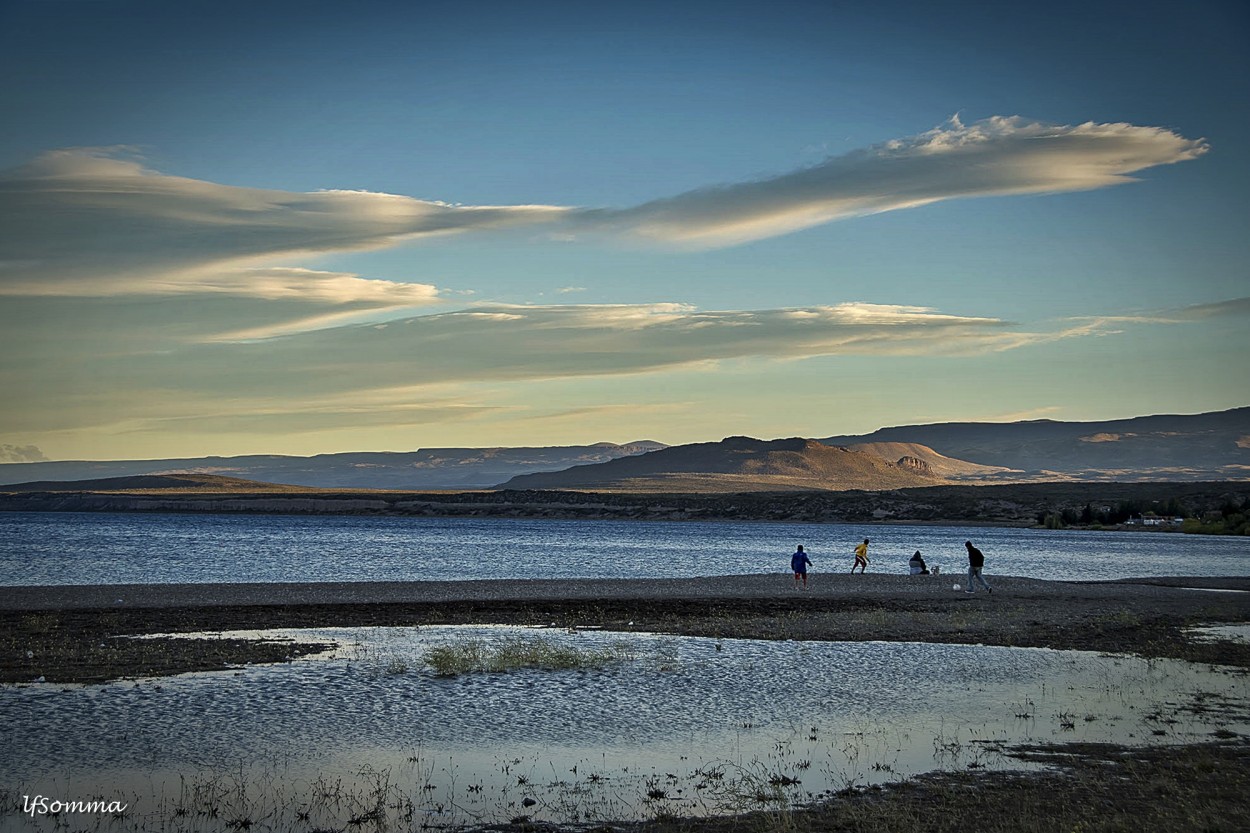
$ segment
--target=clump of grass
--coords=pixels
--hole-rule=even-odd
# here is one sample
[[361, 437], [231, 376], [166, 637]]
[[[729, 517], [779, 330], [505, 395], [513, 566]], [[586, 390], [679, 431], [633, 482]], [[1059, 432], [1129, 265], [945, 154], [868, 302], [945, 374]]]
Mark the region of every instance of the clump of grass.
[[585, 648], [557, 644], [547, 639], [536, 637], [525, 638], [519, 637], [494, 642], [472, 639], [450, 645], [438, 646], [428, 649], [423, 659], [439, 676], [453, 676], [466, 673], [505, 672], [528, 668], [547, 670], [582, 670], [597, 669], [634, 658], [630, 646], [620, 643], [600, 648]]
[[895, 617], [892, 612], [880, 609], [873, 609], [860, 612], [856, 617], [860, 624], [867, 627], [875, 628], [879, 628], [887, 626], [893, 623]]
[[59, 616], [54, 613], [36, 613], [23, 616], [21, 620], [21, 624], [22, 628], [31, 633], [42, 634], [47, 634], [55, 631], [59, 623]]
[[1126, 610], [1120, 610], [1113, 613], [1104, 614], [1097, 617], [1093, 620], [1095, 625], [1106, 628], [1136, 628], [1143, 624], [1142, 616], [1132, 611]]

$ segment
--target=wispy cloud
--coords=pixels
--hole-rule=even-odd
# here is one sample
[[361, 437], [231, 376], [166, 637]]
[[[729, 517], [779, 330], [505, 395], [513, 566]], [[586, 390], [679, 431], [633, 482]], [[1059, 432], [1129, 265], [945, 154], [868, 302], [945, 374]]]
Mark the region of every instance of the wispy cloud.
[[[90, 150], [53, 151], [26, 165], [0, 174], [0, 225], [7, 229], [0, 251], [0, 294], [101, 294], [167, 292], [179, 284], [191, 287], [222, 282], [223, 271], [275, 264], [279, 259], [388, 246], [405, 239], [547, 221], [567, 210], [548, 206], [460, 206], [382, 193], [336, 190], [302, 193], [235, 187], [157, 173], [133, 161]], [[237, 289], [248, 289], [241, 275], [226, 278]]]
[[[350, 373], [352, 384], [385, 379], [422, 383], [474, 380], [505, 380], [637, 373], [694, 364], [744, 358], [794, 359], [823, 355], [963, 355], [1005, 350], [1087, 332], [1087, 325], [1037, 333], [1000, 320], [952, 315], [921, 307], [848, 303], [825, 307], [745, 311], [702, 311], [681, 304], [528, 306], [493, 306], [407, 318], [381, 327], [342, 327], [311, 332], [258, 345], [221, 345], [208, 365], [239, 366], [229, 355], [258, 354], [241, 362], [259, 372], [281, 368], [298, 380], [301, 368], [323, 368], [336, 357], [370, 356], [368, 364]], [[438, 356], [437, 362], [421, 361], [425, 356]]]
[[[499, 306], [419, 316], [376, 328], [336, 328], [267, 344], [268, 349], [296, 354], [366, 350], [372, 355], [412, 356], [438, 350], [440, 366], [419, 371], [442, 379], [540, 377], [647, 372], [658, 369], [705, 362], [749, 358], [788, 360], [827, 355], [968, 355], [1007, 350], [1089, 333], [1090, 325], [1084, 322], [1036, 332], [999, 319], [948, 314], [924, 307], [850, 302], [830, 306], [761, 310], [702, 311], [684, 304]], [[392, 367], [381, 372], [413, 373], [413, 368]], [[440, 349], [454, 339], [459, 349]]]
[[1250, 317], [1250, 297], [1243, 297], [1234, 299], [1188, 306], [1174, 310], [1173, 317], [1179, 321], [1199, 321], [1211, 318], [1238, 317]]
[[[409, 419], [452, 413], [441, 399], [435, 406], [414, 406], [438, 386], [511, 383], [550, 379], [638, 374], [738, 360], [786, 360], [835, 355], [967, 355], [1012, 349], [1088, 333], [1088, 325], [1034, 330], [996, 319], [947, 314], [922, 307], [852, 303], [810, 308], [743, 311], [702, 311], [680, 304], [553, 306], [488, 306], [410, 317], [381, 324], [333, 326], [263, 340], [199, 336], [223, 311], [198, 320], [199, 306], [163, 308], [162, 316], [192, 316], [180, 324], [166, 320], [158, 327], [137, 327], [118, 338], [116, 321], [139, 321], [153, 311], [146, 302], [111, 298], [107, 326], [97, 325], [100, 301], [24, 298], [26, 304], [63, 305], [56, 317], [85, 321], [73, 338], [41, 341], [46, 346], [13, 364], [0, 359], [0, 382], [11, 389], [30, 388], [7, 406], [6, 420], [21, 428], [77, 420], [132, 418], [140, 401], [146, 418], [216, 414], [225, 401], [241, 425], [247, 414], [278, 419], [280, 409], [321, 421], [344, 420], [357, 403], [382, 415], [392, 405], [410, 410]], [[0, 308], [0, 322], [12, 339], [40, 339], [40, 320], [19, 304]]]
[[[543, 205], [469, 206], [376, 192], [333, 190], [304, 193], [236, 187], [162, 174], [107, 150], [52, 151], [24, 166], [0, 174], [0, 225], [7, 230], [0, 247], [0, 294], [74, 294], [163, 293], [203, 289], [261, 296], [275, 284], [260, 272], [310, 255], [389, 246], [410, 239], [521, 226], [545, 225], [552, 234], [601, 233], [696, 247], [726, 246], [783, 234], [840, 219], [919, 206], [953, 198], [1086, 190], [1128, 182], [1133, 172], [1201, 156], [1208, 145], [1161, 128], [1118, 124], [1050, 125], [1014, 117], [996, 117], [966, 125], [956, 119], [925, 133], [830, 158], [813, 166], [767, 179], [710, 187], [624, 209]], [[338, 282], [332, 291], [349, 295], [407, 291], [364, 279]], [[313, 293], [327, 288], [323, 279], [306, 283]]]
[[1022, 411], [1018, 411], [1002, 414], [997, 414], [983, 421], [989, 422], [1013, 422], [1045, 419], [1057, 416], [1063, 409], [1058, 406], [1043, 406]]
[[[1131, 326], [1185, 326], [1216, 308], [1245, 314], [1250, 303], [1209, 304], [1169, 319], [1117, 316], [1022, 325], [996, 318], [953, 314], [925, 307], [854, 302], [801, 308], [705, 311], [681, 304], [614, 305], [480, 306], [368, 324], [337, 325], [267, 338], [223, 338], [216, 328], [224, 315], [238, 309], [238, 329], [260, 331], [267, 319], [247, 301], [225, 297], [221, 308], [205, 311], [206, 299], [189, 306], [174, 296], [154, 310], [150, 298], [19, 298], [0, 306], [0, 330], [9, 344], [39, 345], [19, 353], [0, 350], [0, 386], [12, 394], [0, 409], [0, 418], [11, 431], [29, 433], [70, 430], [245, 432], [324, 431], [373, 426], [454, 423], [465, 419], [496, 418], [529, 383], [707, 369], [736, 373], [759, 363], [842, 356], [921, 356], [936, 360], [983, 355], [1110, 333]], [[52, 338], [45, 332], [47, 319], [63, 322]]]
[[1206, 141], [1187, 139], [1167, 129], [1118, 123], [1063, 126], [1032, 122], [1019, 117], [995, 117], [964, 126], [957, 118], [931, 131], [828, 159], [816, 165], [773, 178], [702, 189], [624, 210], [583, 213], [577, 219], [608, 231], [627, 230], [645, 238], [700, 247], [726, 246], [779, 235], [842, 219], [914, 207], [956, 198], [1051, 193], [1096, 189], [1131, 181], [1130, 174], [1155, 166], [1193, 159], [1208, 151]]
[[11, 444], [0, 444], [0, 463], [41, 462], [48, 459], [39, 448], [33, 445], [20, 446]]
[[1105, 331], [1111, 331], [1117, 327], [1140, 324], [1182, 324], [1222, 318], [1250, 317], [1250, 296], [1201, 304], [1139, 312], [1093, 316], [1073, 319], [1074, 323], [1083, 322], [1085, 326]]
[[[435, 305], [441, 301], [440, 291], [434, 285], [361, 278], [355, 274], [274, 267], [225, 273], [205, 278], [193, 284], [178, 283], [153, 288], [150, 294], [193, 294], [205, 296], [217, 295], [268, 302], [253, 307], [273, 313], [269, 320], [243, 327], [231, 327], [229, 319], [220, 319], [221, 331], [205, 335], [210, 340], [257, 340], [357, 321], [375, 321], [379, 314]], [[285, 311], [292, 307], [314, 311], [295, 314]]]
[[157, 425], [257, 432], [284, 425], [311, 431], [362, 425], [423, 424], [498, 414], [499, 401], [474, 394], [534, 380], [600, 377], [822, 356], [965, 356], [1007, 351], [1144, 324], [1177, 324], [1250, 313], [1250, 298], [1144, 314], [1093, 317], [1031, 326], [917, 306], [852, 303], [784, 309], [706, 311], [680, 304], [507, 306], [483, 305], [430, 314], [411, 314], [458, 294], [432, 285], [295, 267], [313, 255], [387, 246], [431, 236], [531, 226], [553, 234], [601, 234], [695, 247], [726, 246], [845, 218], [963, 197], [1081, 190], [1126, 182], [1132, 172], [1201, 156], [1207, 145], [1163, 129], [1120, 124], [1048, 125], [998, 117], [967, 126], [955, 121], [922, 135], [868, 148], [770, 179], [717, 186], [625, 209], [537, 205], [467, 206], [380, 193], [349, 191], [291, 192], [234, 187], [162, 174], [111, 151], [57, 151], [0, 177], [0, 387], [6, 391], [0, 418], [17, 439], [55, 430], [145, 430]]

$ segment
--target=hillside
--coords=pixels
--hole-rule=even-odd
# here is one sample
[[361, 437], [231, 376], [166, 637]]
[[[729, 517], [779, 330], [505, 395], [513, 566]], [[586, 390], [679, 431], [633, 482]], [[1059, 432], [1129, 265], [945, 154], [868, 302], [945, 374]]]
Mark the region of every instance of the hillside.
[[214, 475], [190, 474], [176, 475], [145, 475], [66, 481], [37, 481], [0, 486], [0, 492], [22, 493], [41, 492], [125, 493], [130, 492], [153, 492], [166, 493], [191, 492], [199, 494], [214, 493], [253, 493], [272, 492], [291, 493], [317, 490], [306, 487], [296, 487]]
[[1067, 422], [1044, 420], [1008, 423], [945, 423], [884, 428], [867, 435], [836, 435], [820, 441], [833, 446], [890, 443], [917, 443], [932, 449], [939, 454], [980, 465], [1015, 470], [1035, 479], [1127, 480], [1184, 481], [1250, 479], [1250, 406], [1221, 412], [1192, 415], [1161, 415], [1100, 422]]
[[497, 448], [435, 448], [406, 452], [369, 452], [326, 454], [308, 457], [268, 455], [117, 461], [72, 461], [0, 464], [0, 484], [46, 481], [64, 481], [171, 474], [204, 474], [315, 488], [429, 490], [483, 488], [519, 474], [558, 470], [576, 465], [602, 462], [628, 455], [639, 454], [665, 447], [661, 442], [641, 441], [627, 444], [599, 443], [586, 446]]
[[1019, 479], [1021, 472], [1000, 466], [988, 466], [947, 457], [926, 446], [916, 443], [894, 442], [871, 442], [848, 445], [850, 450], [871, 454], [887, 461], [896, 462], [907, 459], [921, 460], [933, 475], [957, 481], [999, 481]]
[[874, 453], [831, 447], [812, 440], [797, 438], [767, 441], [744, 437], [732, 437], [721, 441], [674, 446], [646, 454], [561, 471], [515, 477], [498, 487], [506, 489], [564, 489], [631, 492], [702, 493], [815, 490], [876, 490], [938, 485], [949, 481], [930, 470], [927, 464], [913, 457], [904, 462], [891, 462]]
[[[893, 488], [889, 485], [829, 486], [833, 483], [920, 485], [1036, 481], [1137, 481], [1178, 482], [1250, 480], [1250, 407], [1208, 414], [1152, 416], [1101, 422], [1032, 421], [1009, 423], [947, 423], [890, 427], [865, 435], [838, 435], [816, 441], [827, 448], [842, 447], [887, 464], [884, 468], [860, 461], [844, 470], [821, 468], [839, 458], [777, 446], [768, 460], [742, 467], [742, 450], [720, 462], [698, 456], [718, 443], [696, 443], [661, 459], [677, 467], [668, 472], [651, 468], [651, 459], [640, 468], [609, 469], [604, 488], [661, 491], [717, 492], [768, 489]], [[555, 472], [632, 458], [668, 448], [662, 442], [640, 441], [631, 443], [549, 447], [431, 448], [405, 452], [356, 452], [309, 456], [260, 455], [143, 460], [0, 463], [0, 485], [129, 477], [200, 474], [319, 489], [464, 490], [490, 488], [520, 475]], [[569, 475], [593, 481], [541, 488], [594, 488], [602, 473]], [[900, 483], [904, 459], [912, 474], [932, 479]], [[527, 489], [537, 482], [569, 483], [563, 473], [558, 480], [521, 481]]]

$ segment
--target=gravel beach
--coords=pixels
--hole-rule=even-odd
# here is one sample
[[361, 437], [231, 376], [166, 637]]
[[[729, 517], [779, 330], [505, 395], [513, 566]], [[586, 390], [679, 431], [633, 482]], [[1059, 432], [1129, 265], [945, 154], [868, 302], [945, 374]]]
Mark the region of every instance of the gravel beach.
[[[491, 579], [445, 582], [344, 582], [73, 585], [8, 587], [0, 596], [0, 612], [21, 610], [210, 608], [228, 606], [373, 605], [417, 605], [519, 601], [544, 602], [743, 599], [927, 600], [960, 603], [965, 596], [953, 596], [953, 584], [967, 584], [962, 572], [936, 576], [813, 574], [807, 591], [796, 590], [789, 573], [666, 579]], [[1165, 606], [1187, 607], [1194, 600], [1193, 590], [1250, 592], [1250, 578], [1157, 577], [1103, 581], [1065, 582], [991, 575], [1000, 600], [1074, 602], [1099, 600], [1135, 604], [1155, 602]]]
[[1233, 642], [1197, 640], [1186, 629], [1193, 625], [1250, 623], [1250, 578], [1158, 577], [1099, 582], [1060, 582], [1005, 576], [989, 576], [996, 592], [969, 594], [952, 586], [967, 583], [962, 575], [921, 576], [871, 575], [812, 574], [809, 591], [797, 590], [788, 574], [747, 575], [681, 579], [597, 580], [486, 580], [451, 582], [403, 582], [50, 586], [8, 587], [0, 596], [0, 681], [96, 682], [123, 677], [156, 676], [256, 662], [282, 661], [323, 647], [248, 639], [133, 640], [125, 636], [307, 627], [493, 623], [771, 639], [926, 641], [1128, 652], [1250, 667], [1250, 647]]

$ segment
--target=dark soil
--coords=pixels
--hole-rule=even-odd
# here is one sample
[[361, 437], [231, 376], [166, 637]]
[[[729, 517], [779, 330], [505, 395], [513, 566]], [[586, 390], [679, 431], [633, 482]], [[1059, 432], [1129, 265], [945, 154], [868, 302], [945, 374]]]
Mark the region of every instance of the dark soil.
[[[1023, 754], [1058, 767], [1054, 771], [1035, 773], [994, 771], [934, 772], [891, 786], [847, 789], [830, 799], [806, 809], [766, 811], [729, 818], [701, 819], [665, 819], [613, 828], [614, 833], [990, 833], [1231, 833], [1250, 829], [1246, 814], [1250, 783], [1250, 744], [1242, 740], [1168, 748], [1127, 748], [1109, 745], [1076, 745], [1040, 747]], [[537, 833], [539, 826], [517, 823], [495, 828], [496, 833]]]

